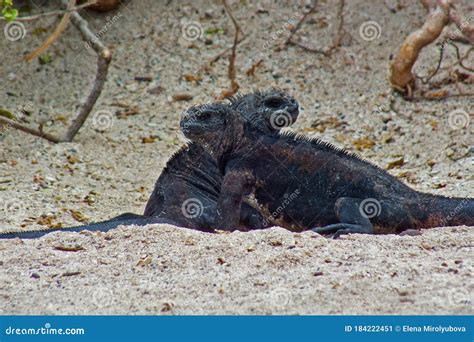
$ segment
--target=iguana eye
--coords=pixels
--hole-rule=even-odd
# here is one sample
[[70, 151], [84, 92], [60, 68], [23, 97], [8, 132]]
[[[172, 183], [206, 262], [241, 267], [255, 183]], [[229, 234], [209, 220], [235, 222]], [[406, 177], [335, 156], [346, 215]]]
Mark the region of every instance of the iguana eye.
[[280, 97], [270, 97], [264, 100], [264, 105], [269, 108], [276, 109], [286, 106], [286, 101]]

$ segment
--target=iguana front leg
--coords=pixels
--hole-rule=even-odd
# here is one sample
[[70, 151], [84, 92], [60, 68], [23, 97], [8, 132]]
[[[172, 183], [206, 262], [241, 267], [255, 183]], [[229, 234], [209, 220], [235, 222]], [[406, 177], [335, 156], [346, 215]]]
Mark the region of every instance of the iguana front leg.
[[253, 177], [249, 172], [241, 170], [233, 170], [225, 174], [221, 187], [220, 195], [217, 206], [217, 217], [216, 228], [232, 231], [238, 228], [240, 222], [242, 201], [245, 194], [253, 184]]
[[362, 204], [363, 200], [358, 198], [342, 197], [337, 200], [335, 204], [335, 211], [340, 223], [330, 225], [318, 228], [314, 228], [313, 231], [322, 234], [333, 234], [333, 238], [338, 238], [340, 235], [353, 233], [372, 234], [375, 232], [372, 224], [369, 219], [368, 215], [364, 213], [364, 209]]

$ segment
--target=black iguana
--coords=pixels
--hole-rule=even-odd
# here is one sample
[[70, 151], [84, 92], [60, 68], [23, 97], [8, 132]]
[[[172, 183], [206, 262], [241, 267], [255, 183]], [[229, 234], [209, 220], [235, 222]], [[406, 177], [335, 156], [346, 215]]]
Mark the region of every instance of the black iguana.
[[[180, 127], [187, 138], [204, 146], [215, 156], [224, 175], [218, 202], [218, 219], [215, 228], [232, 230], [239, 227], [240, 207], [245, 196], [270, 222], [297, 232], [311, 229], [319, 233], [339, 235], [350, 233], [393, 233], [408, 229], [417, 229], [441, 226], [474, 225], [474, 199], [442, 197], [415, 191], [384, 170], [352, 154], [323, 141], [291, 133], [262, 135], [254, 130], [231, 108], [218, 104], [192, 107], [182, 118]], [[201, 113], [197, 120], [191, 120], [197, 112]]]
[[[144, 215], [126, 213], [108, 220], [81, 226], [64, 228], [0, 233], [0, 239], [13, 238], [36, 238], [54, 231], [69, 231], [76, 232], [84, 230], [107, 231], [121, 225], [144, 225], [152, 223], [168, 223], [183, 227], [212, 232], [216, 213], [216, 204], [219, 194], [222, 176], [213, 157], [200, 145], [191, 142], [183, 147], [171, 157], [158, 179], [146, 206]], [[275, 132], [294, 123], [299, 115], [299, 104], [294, 98], [284, 92], [276, 90], [271, 90], [264, 92], [257, 92], [230, 98], [230, 104], [222, 104], [237, 111], [247, 123], [251, 127], [262, 134]], [[247, 227], [255, 229], [263, 228], [263, 219], [257, 211], [248, 205], [244, 205], [239, 225], [243, 228]], [[197, 121], [200, 113], [195, 112]]]

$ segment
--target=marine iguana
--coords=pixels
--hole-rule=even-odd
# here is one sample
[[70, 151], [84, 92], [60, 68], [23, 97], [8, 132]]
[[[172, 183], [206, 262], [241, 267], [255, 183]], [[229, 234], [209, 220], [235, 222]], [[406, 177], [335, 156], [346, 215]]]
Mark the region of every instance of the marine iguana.
[[[161, 213], [166, 213], [173, 207], [175, 212], [171, 215], [165, 215], [178, 221], [180, 226], [197, 229], [209, 229], [210, 225], [216, 216], [215, 208], [219, 193], [222, 176], [214, 158], [200, 144], [190, 143], [177, 152], [170, 160], [158, 179], [145, 209], [144, 216], [155, 216]], [[258, 92], [232, 98], [229, 107], [241, 115], [242, 119], [247, 122], [250, 128], [261, 134], [267, 134], [280, 131], [281, 128], [289, 126], [296, 121], [299, 113], [299, 104], [294, 98], [283, 92], [275, 90], [264, 92]], [[244, 205], [240, 222], [244, 226], [257, 228], [261, 227], [261, 217], [253, 208]], [[201, 113], [195, 110], [193, 120], [199, 120]], [[199, 216], [194, 210], [201, 212]]]
[[[222, 176], [214, 158], [199, 144], [191, 142], [184, 146], [171, 157], [158, 179], [147, 204], [143, 215], [126, 213], [105, 221], [80, 226], [64, 228], [14, 232], [0, 232], [0, 239], [15, 238], [37, 238], [54, 231], [64, 231], [77, 232], [85, 230], [105, 232], [120, 225], [144, 225], [152, 223], [165, 223], [208, 232], [212, 232], [216, 213], [216, 207]], [[256, 92], [229, 98], [231, 104], [222, 104], [237, 111], [251, 128], [264, 134], [280, 131], [282, 127], [287, 127], [296, 121], [299, 113], [299, 104], [294, 98], [284, 92], [276, 90], [270, 90], [265, 92]], [[262, 216], [252, 207], [245, 204], [242, 208], [240, 224], [241, 228], [249, 227], [253, 229], [264, 228]]]
[[[334, 238], [347, 233], [393, 233], [405, 230], [458, 225], [474, 225], [474, 198], [452, 198], [422, 193], [412, 189], [384, 170], [353, 154], [323, 141], [292, 133], [262, 135], [255, 131], [233, 110], [220, 104], [192, 107], [181, 119], [181, 130], [187, 138], [206, 147], [217, 160], [218, 165], [224, 175], [218, 202], [218, 219], [215, 227], [231, 230], [238, 228], [241, 205], [244, 197], [249, 198], [263, 215], [273, 223], [296, 232], [312, 229], [320, 234], [333, 234]], [[190, 120], [197, 112], [202, 113], [197, 120]]]

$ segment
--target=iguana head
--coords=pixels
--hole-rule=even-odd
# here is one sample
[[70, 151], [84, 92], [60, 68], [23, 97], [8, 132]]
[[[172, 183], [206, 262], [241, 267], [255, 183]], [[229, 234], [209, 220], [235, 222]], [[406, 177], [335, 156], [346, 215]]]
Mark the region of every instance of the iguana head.
[[256, 92], [229, 98], [231, 108], [237, 110], [250, 125], [255, 129], [265, 133], [279, 132], [282, 128], [290, 126], [297, 120], [299, 113], [299, 105], [296, 99], [287, 93], [280, 90], [273, 89], [263, 92]]
[[235, 148], [239, 140], [244, 134], [244, 128], [246, 124], [241, 114], [226, 104], [220, 103], [211, 103], [192, 107], [183, 114], [180, 121], [180, 128], [184, 135], [189, 139], [203, 145], [218, 158], [229, 148]]

